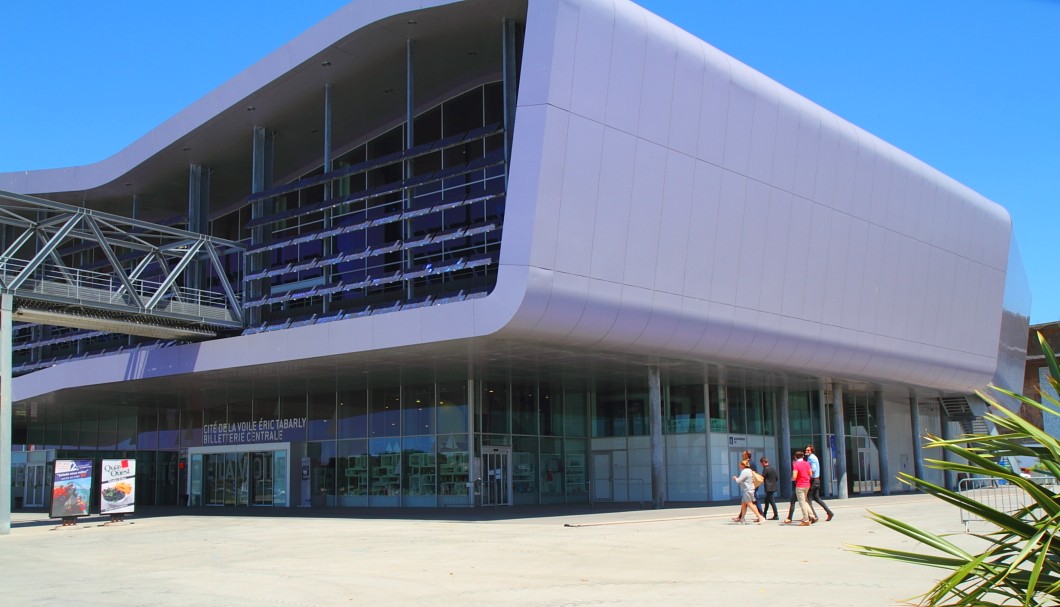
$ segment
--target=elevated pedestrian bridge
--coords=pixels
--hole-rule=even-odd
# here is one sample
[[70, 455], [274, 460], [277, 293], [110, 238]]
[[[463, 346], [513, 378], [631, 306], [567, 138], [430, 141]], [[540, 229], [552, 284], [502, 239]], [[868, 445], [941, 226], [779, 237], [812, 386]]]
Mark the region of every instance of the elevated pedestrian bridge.
[[0, 261], [0, 293], [12, 296], [12, 321], [98, 330], [157, 338], [202, 339], [216, 336], [219, 331], [243, 329], [244, 323], [241, 300], [228, 275], [242, 273], [245, 248], [241, 243], [29, 196], [0, 191], [0, 224], [3, 228]]

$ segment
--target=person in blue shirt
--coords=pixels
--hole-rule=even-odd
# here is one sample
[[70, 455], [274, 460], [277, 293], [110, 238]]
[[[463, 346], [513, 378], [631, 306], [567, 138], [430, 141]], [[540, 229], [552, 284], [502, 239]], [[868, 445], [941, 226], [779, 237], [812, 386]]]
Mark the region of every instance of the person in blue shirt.
[[810, 487], [808, 500], [811, 506], [815, 503], [819, 504], [827, 514], [825, 521], [830, 521], [834, 516], [834, 512], [825, 504], [821, 498], [821, 470], [820, 463], [815, 453], [814, 445], [810, 444], [805, 447], [805, 455], [810, 464], [812, 473], [812, 482]]

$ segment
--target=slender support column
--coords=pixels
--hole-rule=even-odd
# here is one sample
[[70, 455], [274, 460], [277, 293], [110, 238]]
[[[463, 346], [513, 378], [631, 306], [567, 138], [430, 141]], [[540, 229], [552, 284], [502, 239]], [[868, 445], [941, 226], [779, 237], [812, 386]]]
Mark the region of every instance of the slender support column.
[[[406, 122], [404, 148], [406, 152], [414, 146], [414, 83], [413, 42], [410, 38], [406, 43]], [[413, 258], [411, 249], [403, 248], [403, 271], [409, 271], [413, 265]], [[403, 241], [408, 242], [412, 236], [412, 227], [411, 220], [407, 219], [402, 222]], [[405, 188], [404, 199], [404, 208], [407, 213], [412, 208], [413, 196], [413, 188]], [[412, 159], [406, 158], [403, 164], [404, 179], [411, 179], [413, 175]], [[406, 291], [405, 297], [410, 301], [415, 294], [411, 280], [406, 279], [405, 283]]]
[[469, 363], [468, 368], [467, 393], [467, 426], [468, 472], [467, 484], [468, 506], [475, 506], [474, 484], [481, 475], [481, 471], [474, 466], [476, 459], [476, 446], [474, 438], [476, 429], [475, 422], [477, 417], [476, 413], [480, 400], [477, 388], [478, 383], [475, 378], [473, 366]]
[[842, 385], [836, 381], [833, 385], [833, 430], [835, 438], [835, 451], [836, 455], [835, 472], [838, 483], [838, 499], [847, 499], [849, 495], [847, 483], [845, 425], [843, 401]]
[[[192, 163], [189, 167], [188, 207], [188, 230], [201, 234], [208, 234], [209, 230], [208, 219], [210, 168]], [[198, 289], [205, 289], [205, 269], [208, 262], [204, 259], [196, 261], [185, 270], [185, 283], [189, 288]]]
[[[833, 480], [836, 475], [833, 470], [835, 455], [834, 449], [830, 448], [829, 435], [828, 429], [829, 425], [825, 389], [818, 389], [817, 410], [820, 431], [818, 437], [814, 439], [821, 468], [822, 495], [831, 496], [837, 495], [838, 487], [833, 491]], [[795, 449], [803, 449], [806, 445], [796, 445]], [[822, 459], [821, 453], [826, 454]]]
[[892, 479], [890, 471], [889, 460], [889, 454], [886, 417], [886, 409], [885, 402], [882, 391], [874, 391], [875, 414], [877, 425], [877, 444], [879, 460], [879, 471], [882, 495], [890, 495]]
[[650, 366], [648, 380], [649, 394], [650, 422], [651, 470], [651, 479], [654, 508], [662, 508], [666, 501], [666, 482], [665, 471], [663, 426], [660, 372], [658, 366]]
[[13, 299], [12, 294], [4, 292], [0, 297], [0, 535], [9, 535], [11, 528], [11, 503], [12, 497], [11, 474], [13, 458], [12, 449], [12, 397], [11, 393], [12, 353], [12, 339], [11, 335], [12, 325]]
[[[505, 161], [510, 163], [513, 131], [517, 97], [517, 67], [515, 22], [506, 18], [503, 22], [502, 43], [502, 70], [504, 105], [504, 125]], [[507, 165], [505, 171], [505, 178], [507, 183]]]
[[[955, 438], [952, 429], [952, 425], [944, 407], [940, 407], [941, 437], [944, 440], [950, 440]], [[955, 490], [957, 485], [955, 473], [949, 469], [944, 472], [944, 486], [948, 489]], [[942, 450], [943, 451], [939, 454], [943, 460], [949, 460], [950, 455], [948, 451]]]
[[[324, 97], [323, 152], [323, 173], [329, 173], [333, 170], [332, 147], [332, 84], [325, 84]], [[322, 244], [323, 258], [329, 258], [333, 252], [333, 238], [324, 238]], [[328, 286], [331, 282], [333, 271], [333, 266], [325, 265], [322, 271], [324, 284]], [[333, 197], [333, 182], [329, 181], [324, 184], [323, 200], [327, 201]], [[333, 226], [332, 211], [328, 210], [324, 214], [322, 227], [325, 231]], [[324, 296], [322, 303], [322, 313], [329, 313], [329, 296]]]
[[[252, 176], [251, 193], [261, 192], [268, 188], [272, 179], [272, 133], [262, 126], [254, 126], [253, 131], [252, 164]], [[264, 296], [265, 282], [261, 280], [255, 280], [245, 288], [248, 299], [258, 299]], [[252, 218], [262, 217], [271, 212], [272, 201], [267, 199], [253, 203], [251, 211]], [[256, 272], [263, 269], [264, 261], [263, 253], [245, 256], [248, 272]], [[251, 230], [251, 245], [263, 243], [265, 233], [263, 225]], [[253, 308], [247, 312], [247, 323], [254, 325], [261, 322], [261, 308]]]
[[924, 469], [922, 443], [923, 441], [923, 431], [921, 423], [920, 414], [919, 401], [917, 395], [911, 391], [910, 394], [910, 408], [911, 428], [913, 443], [914, 477], [924, 479]]
[[781, 389], [779, 416], [780, 420], [779, 451], [777, 461], [774, 466], [778, 471], [780, 480], [780, 493], [782, 497], [790, 497], [791, 487], [791, 467], [792, 463], [791, 434], [789, 392], [788, 387], [786, 386]]

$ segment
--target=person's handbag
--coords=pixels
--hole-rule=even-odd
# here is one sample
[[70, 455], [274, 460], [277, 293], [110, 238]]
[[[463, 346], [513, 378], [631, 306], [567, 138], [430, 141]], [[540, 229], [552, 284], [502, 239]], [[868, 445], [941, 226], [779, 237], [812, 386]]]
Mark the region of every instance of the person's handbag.
[[756, 489], [764, 482], [764, 478], [761, 474], [756, 471], [752, 470], [752, 474], [754, 485]]

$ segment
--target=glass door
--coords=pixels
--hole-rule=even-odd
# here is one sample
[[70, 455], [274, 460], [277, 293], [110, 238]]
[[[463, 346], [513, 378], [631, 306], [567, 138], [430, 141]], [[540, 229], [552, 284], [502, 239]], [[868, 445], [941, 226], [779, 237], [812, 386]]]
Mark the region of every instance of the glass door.
[[24, 507], [44, 507], [45, 485], [45, 464], [29, 464], [26, 468], [25, 500]]
[[250, 501], [252, 505], [261, 506], [270, 506], [274, 504], [273, 489], [274, 481], [273, 458], [273, 452], [252, 452], [251, 457], [251, 465], [253, 481], [251, 488]]
[[511, 447], [482, 447], [482, 506], [493, 506], [512, 505]]

